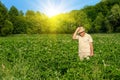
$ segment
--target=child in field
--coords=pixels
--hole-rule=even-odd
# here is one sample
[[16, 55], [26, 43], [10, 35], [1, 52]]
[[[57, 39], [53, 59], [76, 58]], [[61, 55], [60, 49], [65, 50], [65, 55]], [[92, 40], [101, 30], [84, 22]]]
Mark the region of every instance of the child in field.
[[79, 44], [79, 48], [77, 49], [79, 49], [78, 53], [79, 53], [80, 60], [83, 60], [84, 58], [89, 59], [89, 56], [93, 56], [93, 42], [92, 44], [93, 40], [92, 37], [88, 34], [86, 33], [84, 28], [82, 27], [78, 27], [74, 33], [73, 35], [73, 39], [78, 39]]

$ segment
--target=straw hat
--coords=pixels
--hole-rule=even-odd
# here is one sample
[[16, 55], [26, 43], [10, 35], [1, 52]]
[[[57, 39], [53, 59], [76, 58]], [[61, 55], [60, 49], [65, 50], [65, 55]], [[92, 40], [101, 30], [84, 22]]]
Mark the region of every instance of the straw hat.
[[86, 30], [85, 29], [84, 27], [79, 27], [79, 29], [78, 33], [80, 33]]

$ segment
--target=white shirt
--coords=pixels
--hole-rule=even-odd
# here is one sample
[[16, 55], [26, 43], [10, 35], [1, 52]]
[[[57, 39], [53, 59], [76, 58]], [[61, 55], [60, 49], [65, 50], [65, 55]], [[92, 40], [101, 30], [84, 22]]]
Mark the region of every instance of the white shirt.
[[83, 52], [87, 53], [86, 52], [89, 53], [90, 53], [90, 47], [89, 43], [92, 42], [93, 42], [93, 40], [91, 36], [89, 34], [85, 33], [86, 34], [82, 37], [78, 35], [77, 36], [78, 42], [79, 40], [79, 53], [82, 53], [80, 52], [85, 53]]

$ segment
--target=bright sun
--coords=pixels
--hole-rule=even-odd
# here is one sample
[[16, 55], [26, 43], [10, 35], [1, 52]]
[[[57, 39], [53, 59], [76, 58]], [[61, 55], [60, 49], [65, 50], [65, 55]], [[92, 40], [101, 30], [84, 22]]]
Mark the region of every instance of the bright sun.
[[41, 2], [37, 3], [42, 6], [39, 6], [40, 10], [41, 11], [47, 15], [48, 17], [52, 17], [57, 15], [61, 13], [64, 13], [65, 11], [65, 7], [64, 0], [47, 0], [43, 3], [39, 3]]
[[50, 8], [46, 11], [46, 15], [49, 17], [52, 17], [61, 13], [62, 11], [58, 9], [54, 8]]
[[45, 13], [48, 17], [52, 17], [59, 14], [64, 12], [64, 11], [63, 7], [59, 5], [60, 6], [54, 5], [47, 5], [49, 6], [45, 7]]

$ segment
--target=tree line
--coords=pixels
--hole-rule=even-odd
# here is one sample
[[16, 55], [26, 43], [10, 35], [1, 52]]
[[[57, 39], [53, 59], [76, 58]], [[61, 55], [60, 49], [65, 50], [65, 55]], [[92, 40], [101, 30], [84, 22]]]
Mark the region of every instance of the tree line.
[[100, 0], [102, 1], [93, 6], [86, 6], [82, 9], [78, 10], [74, 10], [68, 13], [63, 13], [58, 15], [51, 18], [50, 18], [44, 14], [38, 11], [28, 10], [24, 14], [22, 10], [18, 10], [15, 6], [10, 6], [12, 7], [8, 10], [5, 5], [1, 2], [0, 3], [0, 35], [3, 36], [9, 35], [12, 34], [34, 34], [51, 33], [73, 33], [76, 28], [77, 27], [81, 25], [85, 27], [87, 32], [94, 33], [105, 33], [120, 32], [120, 1], [118, 0]]

